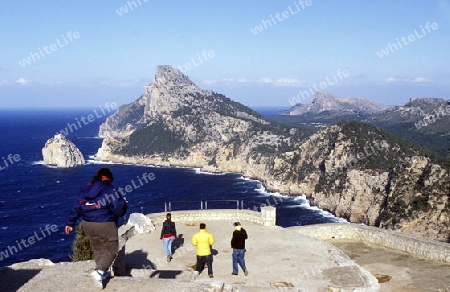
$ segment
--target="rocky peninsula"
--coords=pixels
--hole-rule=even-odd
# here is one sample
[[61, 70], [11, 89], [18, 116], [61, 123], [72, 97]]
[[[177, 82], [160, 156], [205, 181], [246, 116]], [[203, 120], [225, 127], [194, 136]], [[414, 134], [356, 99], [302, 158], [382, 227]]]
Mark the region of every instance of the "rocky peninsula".
[[450, 237], [449, 171], [444, 164], [427, 154], [419, 147], [368, 124], [356, 122], [342, 122], [313, 133], [302, 127], [291, 127], [268, 120], [251, 109], [220, 94], [200, 89], [185, 75], [170, 66], [158, 66], [154, 80], [137, 100], [121, 107], [101, 125], [99, 134], [104, 140], [96, 156], [98, 160], [159, 165], [196, 167], [210, 172], [236, 172], [261, 180], [268, 190], [294, 195], [305, 194], [313, 204], [349, 221], [406, 233], [435, 240], [448, 241]]

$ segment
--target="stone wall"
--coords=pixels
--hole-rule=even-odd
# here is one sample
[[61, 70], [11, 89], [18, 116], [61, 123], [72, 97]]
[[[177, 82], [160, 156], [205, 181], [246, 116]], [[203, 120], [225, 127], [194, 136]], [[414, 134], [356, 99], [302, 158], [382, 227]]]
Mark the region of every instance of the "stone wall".
[[387, 230], [379, 228], [362, 225], [342, 223], [332, 223], [328, 224], [318, 224], [307, 226], [303, 226], [289, 227], [299, 233], [322, 240], [333, 239], [340, 239], [356, 241], [378, 245], [384, 247], [409, 253], [423, 258], [450, 263], [450, 244], [442, 242], [429, 240], [412, 236], [407, 234]]
[[[262, 206], [260, 212], [249, 210], [227, 209], [196, 210], [171, 211], [171, 216], [173, 221], [200, 223], [206, 221], [228, 221], [232, 223], [237, 221], [250, 222], [266, 226], [275, 226], [276, 214], [276, 208], [272, 206]], [[166, 218], [166, 213], [153, 213], [147, 215], [155, 225], [161, 225]]]

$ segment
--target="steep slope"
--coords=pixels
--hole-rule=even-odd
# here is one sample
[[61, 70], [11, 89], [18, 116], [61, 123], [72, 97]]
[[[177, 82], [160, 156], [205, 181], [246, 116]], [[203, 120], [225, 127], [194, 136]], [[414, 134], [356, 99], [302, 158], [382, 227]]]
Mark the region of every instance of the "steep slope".
[[[450, 227], [448, 195], [449, 191], [449, 175], [447, 170], [423, 154], [420, 149], [413, 147], [370, 125], [354, 122], [333, 125], [312, 135], [302, 128], [288, 127], [267, 120], [250, 109], [217, 93], [201, 90], [179, 71], [169, 66], [158, 66], [155, 80], [135, 102], [122, 107], [101, 126], [100, 133], [104, 140], [96, 159], [120, 162], [199, 167], [207, 171], [224, 171], [239, 172], [262, 181], [268, 189], [294, 195], [305, 194], [317, 205], [351, 221], [400, 230], [435, 239], [447, 240]], [[434, 226], [433, 231], [428, 230], [426, 226]], [[401, 207], [402, 212], [395, 211]]]

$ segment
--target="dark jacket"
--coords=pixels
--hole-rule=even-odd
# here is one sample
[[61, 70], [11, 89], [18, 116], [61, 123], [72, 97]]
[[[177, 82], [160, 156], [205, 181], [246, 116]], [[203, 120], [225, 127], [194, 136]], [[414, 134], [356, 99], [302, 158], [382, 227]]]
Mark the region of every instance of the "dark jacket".
[[243, 228], [242, 227], [240, 231], [236, 230], [234, 230], [232, 239], [231, 240], [231, 247], [234, 249], [245, 249], [245, 241], [248, 237], [245, 229]]
[[109, 180], [98, 182], [84, 186], [80, 191], [78, 199], [74, 205], [66, 221], [66, 226], [74, 226], [80, 217], [85, 221], [90, 222], [113, 222], [118, 223], [118, 218], [125, 215], [127, 208], [127, 204], [123, 197], [113, 186]]
[[175, 222], [171, 221], [170, 224], [171, 222], [170, 226], [167, 220], [166, 219], [163, 223], [161, 231], [161, 238], [165, 236], [163, 235], [170, 235], [170, 234], [176, 237], [177, 237], [176, 227], [175, 226]]

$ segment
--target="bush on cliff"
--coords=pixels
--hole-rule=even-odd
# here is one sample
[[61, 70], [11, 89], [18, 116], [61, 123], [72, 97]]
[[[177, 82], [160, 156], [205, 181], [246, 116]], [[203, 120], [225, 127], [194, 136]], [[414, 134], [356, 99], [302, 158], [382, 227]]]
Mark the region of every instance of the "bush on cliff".
[[81, 224], [79, 224], [76, 229], [76, 237], [74, 242], [72, 246], [73, 254], [72, 258], [73, 262], [89, 260], [93, 259], [93, 252], [88, 238], [87, 237]]

